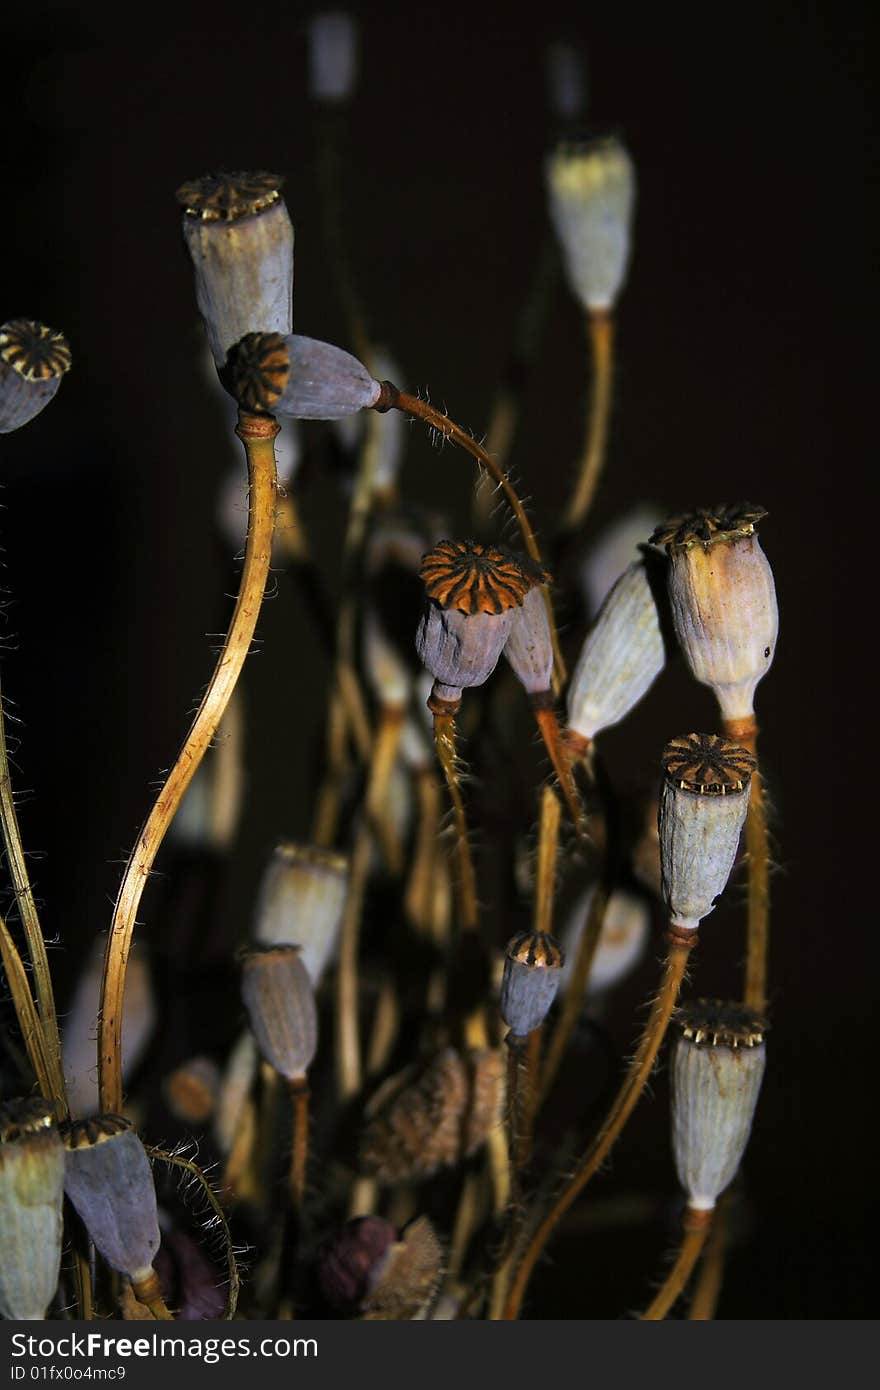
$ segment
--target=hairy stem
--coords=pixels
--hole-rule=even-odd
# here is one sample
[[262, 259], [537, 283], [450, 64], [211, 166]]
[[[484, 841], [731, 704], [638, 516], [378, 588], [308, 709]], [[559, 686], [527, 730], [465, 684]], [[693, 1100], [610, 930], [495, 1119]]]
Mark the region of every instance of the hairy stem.
[[711, 1223], [712, 1211], [689, 1211], [686, 1218], [684, 1234], [677, 1257], [659, 1290], [642, 1316], [642, 1320], [664, 1320], [686, 1286], [703, 1249]]
[[461, 792], [456, 764], [454, 714], [434, 713], [434, 733], [437, 755], [443, 772], [454, 813], [455, 853], [458, 870], [456, 879], [459, 907], [460, 927], [462, 931], [476, 931], [478, 924], [478, 914], [475, 872], [469, 844], [467, 822], [463, 798]]

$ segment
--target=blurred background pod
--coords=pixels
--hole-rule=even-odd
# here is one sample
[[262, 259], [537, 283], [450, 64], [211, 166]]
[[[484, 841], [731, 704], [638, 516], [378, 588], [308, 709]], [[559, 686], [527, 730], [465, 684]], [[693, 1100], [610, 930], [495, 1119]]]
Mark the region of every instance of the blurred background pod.
[[410, 1320], [424, 1315], [438, 1291], [443, 1268], [443, 1248], [428, 1217], [421, 1216], [409, 1223], [400, 1236], [389, 1248], [377, 1277], [361, 1302], [362, 1320]]
[[255, 1040], [249, 1031], [245, 1030], [240, 1034], [227, 1059], [219, 1089], [213, 1127], [214, 1138], [224, 1157], [230, 1153], [240, 1130], [258, 1070], [259, 1055]]
[[72, 360], [68, 343], [63, 334], [35, 320], [19, 318], [0, 324], [0, 433], [9, 433], [22, 427], [43, 410], [56, 394], [64, 374], [69, 370]]
[[250, 1025], [261, 1054], [272, 1067], [290, 1082], [305, 1075], [317, 1051], [318, 1031], [317, 1012], [311, 978], [302, 960], [299, 945], [254, 946], [242, 953], [242, 996], [249, 1015]]
[[[104, 942], [100, 938], [94, 944], [75, 987], [66, 1015], [62, 1019], [62, 1059], [71, 1114], [77, 1118], [95, 1114], [99, 1108], [96, 1043], [101, 984], [104, 958]], [[132, 1076], [146, 1052], [155, 1033], [157, 1018], [156, 1001], [148, 951], [143, 942], [134, 942], [129, 957], [123, 1013], [122, 1064], [124, 1081]]]
[[215, 1113], [221, 1082], [220, 1071], [215, 1061], [207, 1056], [198, 1055], [188, 1059], [174, 1070], [164, 1079], [163, 1090], [168, 1106], [174, 1116], [185, 1124], [201, 1127], [209, 1121]]
[[211, 746], [199, 765], [186, 791], [169, 829], [169, 840], [178, 847], [218, 854], [229, 849], [237, 835], [246, 782], [245, 759], [245, 721], [244, 698], [241, 686], [237, 685], [232, 693]]
[[263, 946], [290, 945], [299, 948], [301, 961], [316, 990], [337, 948], [349, 879], [349, 859], [344, 855], [311, 845], [283, 841], [273, 851], [262, 877], [255, 916], [254, 937]]
[[351, 1313], [358, 1308], [379, 1280], [386, 1264], [389, 1250], [398, 1239], [398, 1229], [389, 1221], [374, 1214], [350, 1219], [342, 1229], [324, 1243], [319, 1253], [317, 1264], [318, 1283], [327, 1302], [337, 1311]]
[[345, 350], [323, 341], [289, 333], [255, 331], [243, 335], [229, 354], [229, 380], [233, 394], [243, 409], [253, 412], [266, 412], [303, 419], [330, 420], [355, 414], [376, 404], [382, 388], [359, 360]]
[[736, 1004], [699, 999], [679, 1008], [675, 1017], [680, 1031], [673, 1048], [671, 1065], [672, 1139], [677, 1172], [692, 1209], [710, 1211], [736, 1174], [748, 1142], [765, 1067], [765, 1019]]
[[531, 931], [514, 936], [509, 942], [505, 954], [500, 1003], [501, 1014], [505, 1023], [515, 1037], [525, 1037], [543, 1024], [555, 998], [561, 981], [564, 956], [558, 942], [548, 933]]
[[638, 504], [610, 522], [584, 550], [578, 569], [578, 578], [586, 612], [590, 618], [596, 615], [616, 582], [628, 567], [642, 556], [642, 547], [663, 520], [666, 512], [647, 501]]
[[142, 1143], [127, 1119], [110, 1113], [65, 1124], [62, 1131], [66, 1152], [64, 1188], [99, 1252], [112, 1268], [128, 1276], [134, 1285], [149, 1279], [152, 1273], [152, 1263], [160, 1244], [155, 1187], [151, 1167]]
[[676, 635], [693, 676], [714, 691], [724, 721], [747, 720], [752, 716], [755, 688], [772, 663], [778, 634], [778, 610], [773, 573], [756, 533], [756, 524], [767, 514], [762, 507], [744, 503], [673, 518], [656, 529], [651, 541], [666, 546], [670, 562], [668, 584]]
[[203, 318], [216, 367], [222, 369], [232, 346], [248, 333], [259, 331], [291, 333], [293, 325], [294, 229], [280, 191], [285, 180], [266, 171], [240, 172], [209, 174], [186, 183], [177, 190], [177, 200], [183, 210], [182, 225], [184, 241], [192, 261], [198, 308]]
[[[623, 888], [618, 888], [611, 893], [604, 913], [602, 930], [592, 962], [587, 987], [587, 996], [600, 996], [620, 982], [638, 963], [644, 953], [650, 934], [651, 917], [647, 904], [643, 898]], [[591, 904], [596, 888], [595, 883], [578, 897], [560, 934], [560, 941], [564, 954], [560, 983], [565, 986], [572, 970], [581, 936], [586, 926]]]
[[669, 742], [662, 757], [664, 776], [658, 816], [663, 894], [671, 924], [692, 931], [713, 909], [728, 880], [733, 867], [749, 801], [751, 775], [757, 765], [753, 756], [746, 750], [718, 735], [692, 733]]
[[51, 1105], [39, 1099], [29, 1098], [0, 1103], [0, 1317], [9, 1320], [43, 1320], [58, 1283], [62, 1243], [65, 1154]]
[[316, 102], [333, 106], [345, 104], [352, 96], [357, 78], [358, 64], [358, 34], [357, 23], [353, 15], [342, 9], [321, 10], [310, 18], [307, 25], [307, 66], [309, 95]]
[[612, 310], [624, 282], [631, 249], [631, 225], [636, 193], [634, 165], [622, 143], [611, 135], [580, 144], [561, 144], [547, 159], [545, 169], [551, 218], [562, 250], [565, 271], [572, 293], [584, 308], [591, 311]]

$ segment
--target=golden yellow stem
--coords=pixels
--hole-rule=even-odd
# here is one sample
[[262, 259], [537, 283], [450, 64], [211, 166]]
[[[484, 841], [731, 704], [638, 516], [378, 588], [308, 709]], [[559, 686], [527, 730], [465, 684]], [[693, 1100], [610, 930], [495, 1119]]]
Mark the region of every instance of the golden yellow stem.
[[272, 416], [252, 416], [241, 410], [236, 431], [245, 446], [250, 486], [248, 536], [239, 593], [227, 635], [215, 669], [185, 741], [131, 853], [118, 894], [106, 948], [102, 981], [98, 1041], [98, 1076], [102, 1110], [117, 1113], [122, 1110], [122, 1020], [126, 970], [139, 902], [160, 846], [190, 782], [214, 736], [241, 671], [253, 637], [269, 570], [273, 535], [276, 480], [274, 441], [280, 428]]
[[454, 813], [455, 853], [458, 870], [456, 881], [459, 909], [459, 923], [461, 931], [476, 931], [478, 926], [478, 914], [475, 872], [469, 844], [466, 813], [459, 783], [456, 762], [454, 714], [434, 713], [434, 736], [438, 758], [443, 772]]
[[712, 1212], [700, 1211], [687, 1214], [684, 1234], [677, 1257], [658, 1292], [642, 1316], [642, 1320], [664, 1320], [684, 1290], [703, 1249], [711, 1223]]
[[581, 528], [594, 498], [605, 459], [612, 391], [614, 321], [609, 311], [588, 311], [587, 324], [591, 353], [593, 380], [585, 444], [578, 466], [575, 487], [563, 517], [563, 526], [566, 531], [573, 531]]
[[573, 822], [578, 833], [583, 836], [587, 835], [586, 823], [583, 808], [574, 782], [570, 760], [562, 735], [555, 709], [550, 706], [533, 701], [533, 712], [547, 752], [555, 772]]
[[636, 1104], [650, 1075], [676, 1002], [693, 941], [674, 939], [670, 945], [663, 979], [637, 1049], [621, 1087], [600, 1129], [551, 1207], [535, 1230], [522, 1256], [508, 1292], [503, 1315], [505, 1320], [516, 1320], [534, 1266], [556, 1226], [606, 1159]]
[[0, 956], [7, 977], [24, 1043], [42, 1094], [48, 1099], [52, 1098], [53, 1091], [51, 1067], [47, 1054], [44, 1032], [31, 994], [26, 971], [19, 953], [4, 921], [0, 917]]

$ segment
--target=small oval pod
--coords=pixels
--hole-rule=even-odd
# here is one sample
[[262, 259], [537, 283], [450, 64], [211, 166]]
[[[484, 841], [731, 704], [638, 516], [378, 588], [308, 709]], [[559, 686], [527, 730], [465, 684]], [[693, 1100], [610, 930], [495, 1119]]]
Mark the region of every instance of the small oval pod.
[[544, 932], [524, 932], [510, 939], [505, 956], [500, 1005], [503, 1020], [515, 1037], [524, 1037], [541, 1026], [554, 1000], [560, 984], [564, 955], [556, 939]]
[[722, 736], [691, 733], [669, 743], [663, 753], [664, 784], [661, 793], [658, 821], [660, 844], [662, 889], [671, 925], [693, 931], [713, 909], [731, 874], [748, 806], [751, 775], [757, 764], [752, 754]]
[[255, 921], [255, 939], [261, 945], [293, 945], [299, 947], [302, 963], [316, 989], [324, 973], [336, 950], [348, 886], [349, 862], [346, 856], [310, 845], [284, 841], [276, 847], [264, 872], [260, 888]]
[[643, 559], [631, 564], [614, 584], [586, 638], [573, 673], [567, 697], [568, 729], [588, 743], [600, 732], [622, 720], [643, 697], [665, 665], [665, 651], [656, 604]]
[[153, 1259], [160, 1245], [155, 1188], [150, 1164], [141, 1141], [128, 1120], [118, 1115], [105, 1114], [69, 1123], [62, 1130], [66, 1152], [64, 1188], [99, 1252], [111, 1267], [137, 1283], [150, 1277]]
[[714, 691], [724, 721], [747, 720], [753, 715], [754, 690], [773, 662], [778, 633], [779, 619], [773, 573], [756, 533], [756, 524], [767, 514], [762, 507], [744, 503], [734, 506], [704, 510], [670, 520], [655, 531], [651, 541], [665, 544], [670, 558], [668, 585], [675, 632], [693, 676]]
[[183, 184], [175, 195], [183, 210], [182, 222], [184, 241], [192, 261], [198, 307], [204, 321], [216, 368], [223, 369], [231, 347], [247, 333], [262, 331], [290, 334], [293, 324], [294, 230], [280, 191], [284, 180], [275, 174], [260, 171], [211, 174]]
[[605, 137], [581, 145], [562, 144], [547, 160], [546, 171], [550, 215], [562, 249], [565, 271], [571, 290], [586, 310], [597, 311], [612, 309], [624, 282], [631, 248], [631, 224], [635, 198], [635, 171], [629, 155], [618, 138]]
[[677, 1172], [692, 1210], [712, 1210], [719, 1196], [734, 1178], [747, 1145], [765, 1067], [764, 1020], [738, 1005], [702, 1000], [682, 1007], [676, 1015], [681, 1032], [674, 1045], [671, 1065], [672, 1139]]
[[239, 340], [230, 354], [229, 379], [233, 394], [243, 409], [253, 412], [265, 412], [304, 419], [336, 419], [355, 414], [376, 404], [382, 385], [374, 379], [360, 361], [343, 349], [322, 341], [297, 335], [272, 332], [250, 332]]
[[41, 412], [58, 391], [62, 377], [71, 367], [71, 353], [64, 335], [34, 320], [21, 318], [8, 321], [0, 326], [0, 433], [10, 433], [20, 428]]
[[29, 1097], [0, 1104], [0, 1317], [9, 1320], [43, 1320], [58, 1283], [62, 1243], [65, 1156], [51, 1104]]
[[304, 1077], [317, 1049], [317, 1014], [312, 983], [296, 944], [250, 948], [242, 955], [242, 996], [248, 1012], [251, 1026], [262, 1056], [287, 1080]]

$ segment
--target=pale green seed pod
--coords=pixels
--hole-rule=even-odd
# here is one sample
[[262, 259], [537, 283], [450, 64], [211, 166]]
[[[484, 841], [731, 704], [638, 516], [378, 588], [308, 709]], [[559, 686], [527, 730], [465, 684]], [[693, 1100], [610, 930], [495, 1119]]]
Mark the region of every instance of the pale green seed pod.
[[663, 753], [664, 780], [658, 815], [663, 895], [672, 926], [691, 931], [712, 911], [732, 872], [749, 801], [750, 779], [757, 763], [751, 753], [721, 736], [690, 733], [669, 743]]
[[293, 324], [294, 229], [280, 191], [283, 178], [261, 171], [211, 174], [184, 184], [177, 190], [177, 199], [183, 210], [183, 235], [193, 266], [198, 307], [204, 321], [217, 370], [225, 365], [230, 348], [248, 333], [260, 331], [290, 334]]
[[21, 318], [8, 321], [0, 326], [0, 433], [10, 433], [20, 428], [40, 413], [56, 394], [63, 376], [71, 367], [71, 353], [64, 335], [34, 320]]
[[585, 640], [570, 683], [567, 699], [567, 726], [582, 739], [590, 742], [599, 732], [621, 721], [644, 696], [665, 665], [665, 650], [656, 603], [648, 578], [645, 559], [640, 559], [631, 564], [620, 577], [608, 595]]
[[152, 1262], [160, 1243], [155, 1188], [151, 1168], [143, 1145], [127, 1119], [116, 1115], [105, 1114], [66, 1125], [63, 1131], [66, 1154], [64, 1189], [98, 1250], [109, 1265], [136, 1283], [149, 1278], [152, 1273]]
[[242, 996], [249, 1015], [250, 1024], [262, 1056], [272, 1067], [289, 1081], [303, 1078], [316, 1053], [318, 1037], [317, 1011], [312, 983], [301, 957], [299, 947], [293, 944], [250, 948], [242, 957]]
[[724, 721], [750, 720], [754, 713], [754, 690], [771, 665], [777, 641], [779, 620], [773, 572], [755, 532], [756, 523], [766, 514], [763, 508], [746, 503], [729, 508], [718, 508], [672, 519], [653, 533], [652, 541], [665, 543], [670, 559], [668, 586], [676, 635], [693, 676], [714, 691]]
[[682, 1032], [674, 1044], [671, 1063], [672, 1139], [677, 1174], [693, 1210], [711, 1210], [735, 1176], [748, 1142], [765, 1067], [764, 1021], [738, 1005], [702, 1000], [682, 1007], [676, 1016]]
[[259, 892], [254, 934], [257, 942], [264, 946], [290, 945], [299, 947], [301, 961], [316, 989], [337, 948], [348, 885], [349, 861], [344, 855], [305, 844], [284, 841], [275, 848], [264, 873]]
[[612, 310], [624, 282], [631, 250], [631, 226], [636, 190], [634, 165], [621, 142], [612, 136], [577, 145], [561, 145], [545, 163], [550, 215], [562, 250], [565, 270], [572, 292], [585, 309], [592, 311]]
[[229, 381], [233, 394], [243, 409], [304, 419], [330, 420], [355, 414], [376, 404], [382, 388], [357, 358], [332, 344], [299, 335], [276, 332], [250, 332], [235, 344], [230, 356]]
[[0, 1317], [9, 1320], [42, 1320], [58, 1285], [62, 1241], [65, 1155], [51, 1105], [41, 1100], [28, 1098], [0, 1104]]

